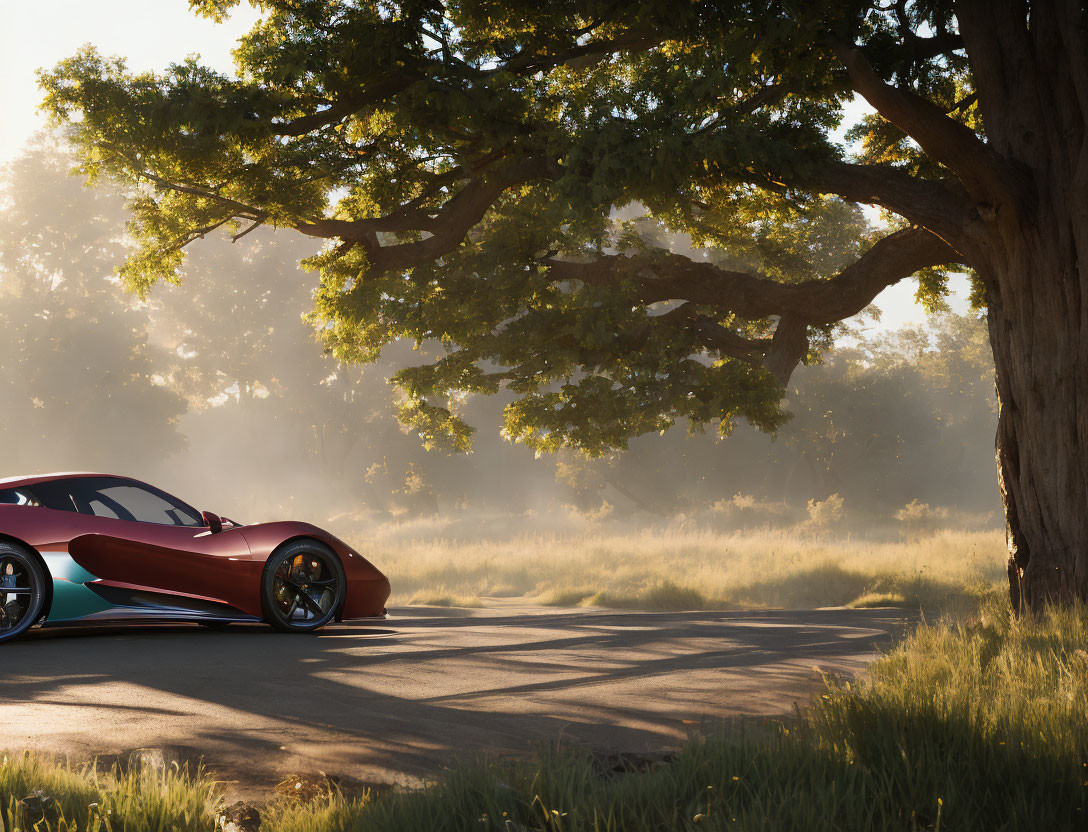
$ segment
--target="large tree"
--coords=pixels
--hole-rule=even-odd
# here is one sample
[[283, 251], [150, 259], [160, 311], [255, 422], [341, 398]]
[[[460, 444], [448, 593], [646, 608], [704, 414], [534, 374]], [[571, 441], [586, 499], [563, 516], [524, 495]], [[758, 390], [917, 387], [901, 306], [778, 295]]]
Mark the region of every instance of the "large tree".
[[[792, 370], [825, 341], [832, 325], [866, 307], [883, 288], [914, 274], [930, 294], [941, 291], [943, 267], [970, 268], [987, 309], [999, 391], [998, 462], [1008, 525], [1011, 589], [1016, 605], [1088, 597], [1088, 334], [1088, 201], [1088, 41], [1082, 4], [1057, 0], [805, 0], [498, 3], [488, 0], [259, 0], [265, 15], [237, 49], [238, 79], [212, 72], [192, 58], [157, 75], [133, 73], [87, 49], [43, 75], [47, 107], [57, 119], [76, 124], [84, 171], [139, 183], [132, 228], [144, 245], [121, 272], [135, 290], [178, 277], [185, 245], [223, 225], [240, 235], [261, 223], [294, 229], [326, 243], [314, 262], [323, 272], [317, 308], [330, 347], [342, 358], [368, 361], [395, 339], [441, 339], [448, 349], [442, 360], [398, 374], [408, 398], [403, 416], [433, 440], [462, 447], [469, 429], [455, 417], [462, 394], [507, 388], [518, 396], [505, 410], [506, 435], [544, 450], [572, 447], [594, 454], [683, 419], [729, 427], [737, 417], [771, 430], [784, 420], [778, 401]], [[672, 231], [730, 253], [727, 261], [669, 253], [613, 222], [616, 208], [636, 204]], [[822, 216], [856, 203], [882, 206], [894, 221], [878, 239], [832, 240], [818, 233]], [[834, 139], [846, 104], [859, 95], [876, 111], [853, 132], [862, 151], [851, 155]], [[192, 0], [202, 14], [224, 16], [238, 0]]]

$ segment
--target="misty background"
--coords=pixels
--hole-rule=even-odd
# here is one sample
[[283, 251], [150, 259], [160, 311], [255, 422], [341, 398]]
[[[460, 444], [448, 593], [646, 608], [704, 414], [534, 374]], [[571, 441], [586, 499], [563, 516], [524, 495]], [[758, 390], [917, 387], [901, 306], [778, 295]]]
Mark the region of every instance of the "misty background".
[[634, 441], [629, 452], [593, 462], [570, 456], [540, 457], [499, 437], [502, 396], [469, 401], [466, 414], [477, 431], [472, 455], [450, 456], [428, 451], [395, 420], [396, 393], [385, 380], [397, 367], [425, 361], [429, 345], [399, 344], [373, 366], [342, 366], [324, 355], [305, 319], [318, 276], [300, 269], [298, 261], [315, 253], [315, 243], [299, 235], [262, 229], [235, 243], [216, 236], [191, 244], [182, 287], [157, 286], [146, 303], [124, 292], [113, 272], [126, 249], [124, 196], [118, 189], [83, 187], [62, 144], [42, 133], [0, 173], [0, 403], [1, 476], [59, 470], [88, 470], [127, 474], [154, 482], [198, 506], [247, 522], [280, 517], [365, 526], [434, 516], [523, 518], [528, 528], [558, 517], [628, 525], [699, 519], [727, 526], [785, 525], [818, 520], [821, 512], [859, 527], [924, 523], [993, 527], [1000, 516], [993, 451], [996, 406], [985, 326], [974, 313], [932, 315], [927, 323], [896, 330], [860, 328], [844, 333], [821, 365], [797, 370], [785, 406], [796, 416], [773, 438], [742, 426], [728, 439], [678, 429]]

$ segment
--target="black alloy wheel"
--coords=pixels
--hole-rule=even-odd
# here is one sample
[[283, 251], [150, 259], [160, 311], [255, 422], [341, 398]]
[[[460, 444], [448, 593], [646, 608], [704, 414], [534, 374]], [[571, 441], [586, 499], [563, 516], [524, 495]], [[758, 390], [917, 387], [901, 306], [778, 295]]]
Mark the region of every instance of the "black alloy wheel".
[[333, 619], [343, 602], [346, 590], [346, 582], [343, 567], [337, 555], [325, 545], [313, 540], [301, 540], [288, 543], [273, 553], [265, 567], [262, 583], [262, 602], [266, 622], [283, 632], [313, 632]]
[[0, 540], [0, 643], [17, 638], [33, 626], [42, 615], [46, 597], [46, 573], [37, 558], [21, 546]]

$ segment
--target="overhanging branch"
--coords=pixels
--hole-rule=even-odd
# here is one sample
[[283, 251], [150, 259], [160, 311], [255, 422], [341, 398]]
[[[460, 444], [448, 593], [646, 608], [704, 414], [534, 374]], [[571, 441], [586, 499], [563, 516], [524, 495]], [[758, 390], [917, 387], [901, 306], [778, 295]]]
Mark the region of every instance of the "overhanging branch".
[[744, 360], [753, 360], [762, 352], [762, 365], [785, 385], [792, 372], [808, 351], [807, 328], [839, 322], [865, 309], [883, 289], [927, 267], [954, 264], [962, 259], [948, 244], [926, 229], [914, 227], [890, 234], [873, 245], [863, 256], [831, 278], [786, 284], [761, 275], [729, 270], [674, 254], [658, 254], [650, 258], [607, 254], [589, 263], [547, 259], [548, 277], [555, 281], [575, 281], [595, 285], [632, 284], [644, 304], [680, 299], [687, 302], [668, 314], [675, 315], [695, 306], [712, 308], [751, 321], [779, 317], [773, 339], [748, 339], [718, 324], [709, 324], [692, 317], [704, 344], [712, 350]]
[[962, 38], [958, 33], [943, 31], [929, 37], [924, 37], [913, 35], [906, 39], [899, 51], [903, 59], [912, 62], [924, 61], [963, 50], [965, 46]]
[[[375, 272], [410, 268], [436, 259], [454, 250], [464, 239], [472, 227], [481, 221], [489, 208], [511, 187], [549, 177], [553, 172], [545, 160], [535, 157], [526, 158], [504, 165], [471, 179], [461, 190], [432, 213], [413, 211], [373, 218], [350, 220], [327, 218], [297, 222], [294, 227], [305, 235], [329, 239], [337, 238], [346, 243], [362, 245], [366, 250], [370, 267]], [[377, 235], [379, 231], [421, 231], [431, 234], [421, 241], [382, 246]]]
[[937, 235], [965, 256], [984, 230], [976, 204], [968, 196], [960, 183], [954, 180], [930, 180], [918, 178], [903, 170], [887, 165], [855, 164], [836, 160], [813, 163], [791, 176], [783, 176], [790, 186], [825, 194], [833, 194], [858, 203], [878, 205]]
[[853, 86], [879, 113], [914, 139], [927, 154], [953, 171], [975, 199], [993, 202], [1015, 200], [1017, 195], [1016, 187], [1020, 177], [1010, 162], [990, 147], [966, 126], [949, 117], [940, 107], [911, 91], [887, 84], [876, 73], [858, 49], [844, 46], [837, 51], [846, 68]]
[[835, 323], [860, 312], [885, 288], [927, 267], [960, 262], [960, 256], [941, 239], [925, 229], [914, 227], [890, 234], [876, 243], [856, 261], [829, 279], [810, 280], [792, 284], [782, 283], [762, 275], [724, 269], [710, 263], [698, 262], [678, 254], [658, 254], [652, 258], [606, 255], [587, 263], [551, 259], [547, 261], [549, 277], [556, 281], [575, 280], [594, 285], [616, 285], [626, 279], [634, 284], [643, 304], [682, 299], [699, 305], [712, 306], [750, 320], [758, 320], [777, 315], [815, 326]]

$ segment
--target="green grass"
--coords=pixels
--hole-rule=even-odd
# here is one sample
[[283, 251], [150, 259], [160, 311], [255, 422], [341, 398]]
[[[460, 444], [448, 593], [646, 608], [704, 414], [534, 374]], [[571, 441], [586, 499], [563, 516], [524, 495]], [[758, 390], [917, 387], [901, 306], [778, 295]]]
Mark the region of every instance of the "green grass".
[[[990, 603], [974, 616], [920, 626], [854, 684], [829, 682], [795, 720], [763, 724], [752, 721], [730, 725], [719, 734], [689, 743], [672, 761], [641, 773], [615, 774], [578, 749], [547, 748], [531, 760], [464, 763], [442, 774], [428, 787], [348, 800], [334, 794], [306, 804], [274, 802], [264, 809], [264, 832], [487, 830], [743, 830], [1062, 830], [1088, 827], [1088, 610], [1071, 610], [1014, 622], [1004, 604]], [[18, 756], [0, 768], [0, 796], [41, 788], [60, 797], [70, 828], [108, 828], [85, 808], [92, 801], [114, 809], [110, 829], [207, 829], [209, 785], [174, 774], [110, 779]]]
[[21, 799], [38, 791], [52, 799], [53, 803], [37, 830], [71, 830], [145, 832], [205, 832], [215, 824], [216, 784], [203, 772], [190, 773], [172, 766], [162, 769], [143, 768], [122, 772], [117, 767], [103, 773], [93, 766], [73, 767], [33, 755], [8, 753], [0, 758], [0, 817], [7, 832], [27, 828], [28, 818], [20, 806]]
[[619, 532], [577, 531], [471, 540], [441, 537], [442, 527], [413, 526], [371, 529], [369, 539], [341, 530], [390, 577], [394, 592], [392, 604], [443, 602], [460, 606], [486, 605], [488, 597], [523, 597], [535, 603], [558, 606], [589, 605], [642, 610], [688, 610], [734, 608], [797, 608], [887, 605], [931, 609], [976, 608], [980, 600], [1004, 588], [1006, 553], [1003, 531], [945, 530], [908, 540], [873, 540], [810, 534], [799, 528], [724, 533], [704, 528], [654, 528]]

